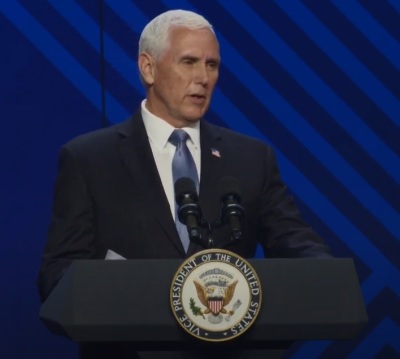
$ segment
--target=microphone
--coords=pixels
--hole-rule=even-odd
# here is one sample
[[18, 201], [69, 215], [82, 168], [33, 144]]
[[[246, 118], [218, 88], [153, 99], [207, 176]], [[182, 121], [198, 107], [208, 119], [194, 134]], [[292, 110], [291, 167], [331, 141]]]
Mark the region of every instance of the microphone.
[[244, 215], [244, 209], [241, 205], [241, 198], [239, 186], [239, 182], [236, 178], [232, 177], [225, 177], [220, 181], [221, 205], [221, 223], [230, 225], [231, 231], [231, 241], [234, 242], [240, 241], [242, 238], [242, 233], [241, 226]]
[[195, 186], [193, 180], [187, 177], [183, 177], [178, 179], [175, 183], [175, 198], [177, 203], [179, 207], [177, 212], [180, 222], [187, 226], [189, 236], [190, 240], [195, 242], [201, 245], [201, 234], [199, 230], [198, 225], [201, 221], [202, 216], [200, 207], [197, 203], [198, 197]]

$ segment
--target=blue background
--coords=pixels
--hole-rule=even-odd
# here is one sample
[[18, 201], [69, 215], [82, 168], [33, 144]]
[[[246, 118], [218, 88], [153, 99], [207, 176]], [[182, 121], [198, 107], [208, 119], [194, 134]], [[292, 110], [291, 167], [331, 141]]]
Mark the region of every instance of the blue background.
[[[217, 1], [191, 0], [116, 0], [92, 1], [50, 0], [46, 1], [8, 0], [0, 2], [0, 77], [1, 161], [0, 358], [71, 358], [77, 352], [75, 344], [50, 334], [38, 319], [39, 301], [35, 283], [40, 257], [46, 240], [59, 147], [74, 136], [123, 120], [137, 108], [144, 95], [136, 67], [137, 44], [140, 32], [149, 20], [167, 9], [178, 8], [194, 10], [204, 15], [214, 26], [220, 42], [223, 63], [219, 82], [208, 117], [210, 121], [262, 139], [276, 148], [282, 173], [306, 219], [326, 239], [336, 255], [354, 258], [371, 322], [354, 341], [334, 342], [327, 341], [298, 343], [287, 356], [294, 359], [337, 358], [400, 358], [400, 129], [400, 0], [275, 0], [223, 0]], [[102, 46], [104, 50], [104, 69], [101, 60]]]

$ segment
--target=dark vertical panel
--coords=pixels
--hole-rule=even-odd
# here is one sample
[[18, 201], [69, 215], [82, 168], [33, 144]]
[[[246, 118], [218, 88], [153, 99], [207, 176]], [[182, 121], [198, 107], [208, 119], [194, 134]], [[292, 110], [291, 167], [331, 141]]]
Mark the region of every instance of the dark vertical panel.
[[100, 68], [101, 76], [100, 74], [101, 80], [101, 99], [102, 107], [101, 111], [102, 115], [102, 127], [106, 127], [107, 123], [106, 112], [106, 99], [105, 76], [105, 70], [104, 47], [104, 7], [103, 0], [99, 0], [99, 25], [100, 29], [99, 33], [100, 39], [99, 37], [100, 49], [100, 56], [101, 70]]

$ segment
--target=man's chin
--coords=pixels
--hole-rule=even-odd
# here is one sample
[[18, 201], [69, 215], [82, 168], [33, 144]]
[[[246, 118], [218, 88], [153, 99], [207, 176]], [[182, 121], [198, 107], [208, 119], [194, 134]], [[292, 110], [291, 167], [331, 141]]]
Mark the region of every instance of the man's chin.
[[206, 111], [203, 109], [194, 109], [196, 110], [188, 111], [188, 112], [183, 114], [186, 121], [187, 120], [189, 122], [196, 122], [200, 120], [204, 115]]
[[185, 123], [185, 126], [189, 127], [194, 124], [198, 122], [203, 117], [201, 116], [188, 116], [183, 119]]

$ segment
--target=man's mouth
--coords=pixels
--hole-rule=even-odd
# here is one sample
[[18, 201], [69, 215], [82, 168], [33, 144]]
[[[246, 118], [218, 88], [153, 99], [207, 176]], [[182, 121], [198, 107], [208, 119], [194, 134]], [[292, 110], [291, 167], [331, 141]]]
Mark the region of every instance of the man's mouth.
[[196, 94], [192, 94], [192, 95], [189, 96], [196, 99], [205, 99], [205, 95]]

